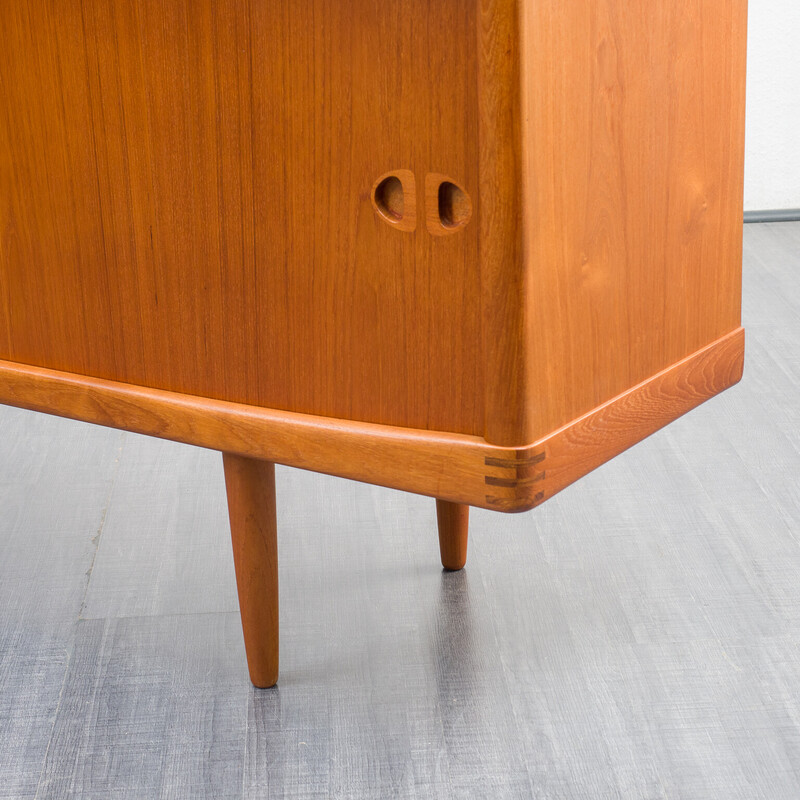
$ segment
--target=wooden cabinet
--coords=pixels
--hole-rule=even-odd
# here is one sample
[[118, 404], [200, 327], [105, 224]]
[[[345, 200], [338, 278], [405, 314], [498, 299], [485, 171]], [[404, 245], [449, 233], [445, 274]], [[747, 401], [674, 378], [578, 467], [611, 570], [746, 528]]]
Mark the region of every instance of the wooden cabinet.
[[[272, 523], [247, 521], [233, 507], [275, 494], [251, 488], [272, 471], [235, 460], [261, 459], [382, 484], [438, 498], [443, 559], [460, 568], [466, 553], [466, 511], [453, 503], [511, 511], [529, 509], [606, 460], [739, 379], [744, 358], [740, 311], [746, 0], [454, 0], [246, 2], [242, 0], [63, 0], [8, 0], [0, 18], [0, 401], [222, 450], [226, 457], [233, 526], [262, 537]], [[259, 649], [256, 624], [247, 636], [251, 667]]]

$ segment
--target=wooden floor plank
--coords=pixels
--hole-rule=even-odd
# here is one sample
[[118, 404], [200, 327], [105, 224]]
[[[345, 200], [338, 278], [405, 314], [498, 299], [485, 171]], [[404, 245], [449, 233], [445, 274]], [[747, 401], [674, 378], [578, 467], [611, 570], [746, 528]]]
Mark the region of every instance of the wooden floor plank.
[[33, 798], [50, 737], [73, 641], [73, 626], [81, 608], [116, 470], [116, 464], [123, 434], [3, 407], [0, 411], [0, 798]]

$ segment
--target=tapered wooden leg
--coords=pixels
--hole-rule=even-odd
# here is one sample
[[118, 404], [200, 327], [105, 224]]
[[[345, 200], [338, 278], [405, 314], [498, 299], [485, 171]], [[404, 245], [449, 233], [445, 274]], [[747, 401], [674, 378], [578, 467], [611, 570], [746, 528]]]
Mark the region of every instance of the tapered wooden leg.
[[223, 453], [223, 457], [235, 567], [242, 623], [250, 677], [256, 687], [265, 688], [277, 683], [279, 663], [279, 604], [278, 581], [277, 528], [274, 463]]
[[466, 563], [468, 535], [469, 506], [436, 499], [436, 505], [441, 558], [444, 569], [455, 571], [462, 569]]

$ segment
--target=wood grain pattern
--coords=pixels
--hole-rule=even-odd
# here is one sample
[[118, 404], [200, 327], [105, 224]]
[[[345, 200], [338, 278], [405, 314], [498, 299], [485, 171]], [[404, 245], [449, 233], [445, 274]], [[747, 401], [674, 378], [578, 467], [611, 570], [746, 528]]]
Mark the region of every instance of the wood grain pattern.
[[521, 75], [525, 244], [528, 313], [535, 324], [527, 329], [527, 366], [535, 393], [531, 439], [542, 437], [740, 326], [746, 30], [747, 0], [689, 0], [680, 3], [606, 0], [520, 2]]
[[744, 330], [740, 328], [580, 418], [571, 422], [538, 442], [528, 452], [529, 458], [544, 452], [540, 468], [545, 475], [536, 504], [544, 501], [576, 480], [720, 391], [741, 381], [744, 364]]
[[[51, 3], [13, 0], [0, 13], [0, 357], [11, 361], [260, 407], [410, 428], [482, 436], [492, 444], [514, 447], [540, 439], [739, 326], [746, 0], [691, 0], [678, 6], [668, 2], [473, 0], [332, 3], [308, 0], [289, 4], [179, 0], [163, 7], [136, 0]], [[427, 225], [396, 231], [372, 206], [371, 191], [380, 177], [398, 169], [414, 176], [420, 205], [427, 175], [449, 175], [471, 200], [474, 220], [449, 236], [432, 236]]]
[[371, 198], [375, 209], [386, 223], [401, 231], [413, 232], [416, 228], [417, 204], [416, 178], [411, 170], [403, 169], [397, 169], [383, 175], [376, 181], [371, 193]]
[[469, 512], [469, 506], [436, 499], [437, 521], [442, 565], [446, 570], [457, 571], [463, 568], [466, 562], [468, 542]]
[[[103, 520], [103, 533], [94, 557], [91, 578], [81, 608], [81, 619], [115, 616], [122, 617], [210, 613], [219, 610], [218, 598], [225, 598], [225, 611], [239, 613], [230, 538], [227, 534], [229, 521], [222, 461], [218, 452], [137, 435], [116, 433], [120, 436], [119, 465], [114, 485], [118, 493]], [[191, 548], [175, 545], [191, 539]], [[213, 475], [213, 480], [203, 480], [204, 475]]]
[[744, 330], [739, 328], [587, 414], [532, 444], [514, 448], [494, 446], [479, 437], [440, 432], [429, 432], [277, 411], [182, 395], [0, 361], [0, 402], [224, 451], [414, 492], [453, 502], [506, 511], [522, 511], [537, 505], [573, 481], [741, 378], [744, 353]]
[[449, 174], [474, 198], [478, 195], [476, 52], [474, 2], [409, 0], [393, 6], [371, 0], [272, 2], [178, 0], [163, 5], [139, 0], [9, 0], [0, 13], [0, 359], [252, 405], [395, 425], [482, 435], [484, 420], [477, 223], [435, 241], [421, 225], [411, 234], [391, 229], [373, 210], [369, 192], [379, 176], [396, 169], [412, 170], [420, 187], [428, 171]]
[[533, 336], [531, 310], [529, 262], [524, 251], [524, 218], [527, 208], [523, 194], [526, 154], [523, 150], [519, 0], [479, 0], [478, 37], [478, 79], [480, 186], [480, 264], [482, 319], [482, 349], [484, 364], [484, 437], [493, 444], [514, 445], [534, 439], [533, 390], [527, 344]]
[[425, 177], [424, 191], [425, 219], [428, 232], [433, 236], [444, 236], [459, 233], [462, 228], [470, 222], [473, 214], [472, 202], [468, 194], [452, 177], [438, 173], [428, 173]]
[[29, 800], [35, 797], [74, 642], [74, 624], [81, 614], [87, 585], [117, 478], [120, 443], [126, 434], [98, 427], [90, 435], [70, 421], [3, 407], [0, 414], [0, 621], [0, 797]]
[[213, 800], [241, 796], [247, 695], [253, 692], [244, 675], [244, 659], [238, 615], [231, 613], [76, 620], [72, 625], [75, 641], [70, 650], [70, 663], [35, 796], [39, 798], [98, 797], [171, 798], [175, 800]]
[[252, 683], [259, 688], [271, 687], [277, 682], [279, 670], [279, 602], [277, 520], [274, 463], [247, 458], [223, 452], [223, 459], [241, 618], [249, 671]]

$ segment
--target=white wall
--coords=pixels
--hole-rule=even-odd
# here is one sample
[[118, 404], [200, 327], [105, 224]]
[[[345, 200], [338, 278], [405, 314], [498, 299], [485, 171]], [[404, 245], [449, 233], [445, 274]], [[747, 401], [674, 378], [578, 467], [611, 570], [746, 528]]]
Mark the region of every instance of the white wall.
[[747, 101], [744, 206], [745, 210], [800, 208], [800, 0], [749, 0]]

